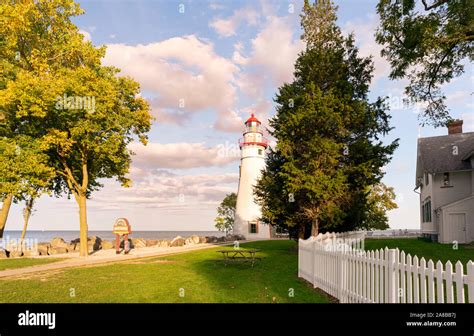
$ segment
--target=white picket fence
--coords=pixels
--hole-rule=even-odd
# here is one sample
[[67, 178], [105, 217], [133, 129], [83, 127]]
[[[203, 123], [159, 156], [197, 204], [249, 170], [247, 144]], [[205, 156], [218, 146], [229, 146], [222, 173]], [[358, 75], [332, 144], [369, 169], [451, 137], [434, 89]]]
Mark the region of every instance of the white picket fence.
[[305, 240], [299, 240], [299, 253], [298, 276], [312, 283], [315, 288], [319, 288], [337, 299], [342, 303], [474, 303], [474, 263], [469, 260], [465, 274], [463, 265], [459, 260], [453, 268], [451, 261], [444, 264], [440, 261], [435, 263], [431, 260], [420, 259], [397, 249], [382, 249], [374, 251], [363, 251], [360, 245], [363, 233], [352, 232], [343, 234], [327, 234]]

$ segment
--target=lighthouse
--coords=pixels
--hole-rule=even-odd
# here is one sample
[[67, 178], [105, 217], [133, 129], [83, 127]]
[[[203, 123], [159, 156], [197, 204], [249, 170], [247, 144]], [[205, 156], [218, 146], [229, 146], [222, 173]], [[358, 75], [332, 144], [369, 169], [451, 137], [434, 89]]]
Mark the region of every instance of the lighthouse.
[[239, 184], [237, 198], [233, 233], [243, 235], [247, 239], [262, 239], [271, 237], [271, 226], [260, 221], [261, 209], [255, 200], [253, 189], [261, 175], [261, 171], [265, 168], [265, 151], [268, 145], [267, 139], [263, 137], [263, 133], [261, 129], [261, 122], [252, 114], [250, 118], [246, 121], [243, 136], [239, 141], [239, 145], [241, 150], [241, 162], [239, 172]]

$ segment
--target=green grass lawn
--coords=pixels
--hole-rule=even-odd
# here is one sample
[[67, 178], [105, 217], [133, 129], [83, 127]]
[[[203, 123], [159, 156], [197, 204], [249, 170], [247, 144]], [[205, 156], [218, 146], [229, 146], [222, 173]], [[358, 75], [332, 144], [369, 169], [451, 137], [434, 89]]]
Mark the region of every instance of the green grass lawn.
[[442, 244], [424, 241], [415, 238], [395, 239], [373, 239], [367, 238], [365, 241], [365, 250], [373, 250], [387, 247], [390, 248], [398, 248], [406, 253], [410, 253], [413, 258], [414, 254], [420, 258], [423, 257], [427, 260], [431, 259], [436, 263], [439, 259], [444, 263], [450, 260], [454, 265], [459, 259], [465, 266], [469, 260], [474, 260], [474, 245], [459, 245], [456, 251], [451, 244]]
[[262, 250], [260, 256], [264, 258], [252, 268], [247, 264], [231, 264], [224, 267], [221, 254], [216, 252], [223, 247], [168, 256], [134, 260], [108, 265], [67, 269], [49, 274], [30, 276], [24, 279], [0, 280], [0, 302], [95, 302], [100, 303], [121, 302], [206, 303], [236, 303], [307, 302], [322, 303], [329, 302], [328, 297], [297, 277], [297, 250], [295, 241], [263, 241], [241, 244], [242, 248], [258, 248]]
[[0, 259], [0, 271], [8, 269], [13, 269], [31, 266], [46, 264], [62, 260], [64, 259], [59, 258], [47, 258], [43, 259], [29, 258], [14, 258], [10, 259]]

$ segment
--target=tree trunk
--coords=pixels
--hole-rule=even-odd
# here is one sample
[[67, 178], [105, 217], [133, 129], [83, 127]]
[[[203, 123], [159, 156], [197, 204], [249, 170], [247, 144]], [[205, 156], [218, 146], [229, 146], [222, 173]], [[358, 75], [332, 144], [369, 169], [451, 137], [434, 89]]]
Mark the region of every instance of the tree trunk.
[[13, 196], [14, 195], [10, 194], [3, 199], [3, 206], [0, 211], [0, 238], [3, 238], [3, 235], [8, 216], [9, 212], [13, 200]]
[[304, 241], [305, 237], [305, 225], [300, 225], [299, 228], [298, 233], [298, 237], [299, 239], [303, 239]]
[[33, 199], [30, 199], [26, 201], [26, 203], [23, 216], [24, 218], [24, 225], [21, 236], [20, 240], [21, 242], [21, 246], [23, 246], [23, 241], [25, 237], [28, 225], [32, 210], [34, 201]]
[[88, 227], [87, 222], [86, 199], [86, 195], [81, 193], [77, 197], [77, 201], [79, 206], [80, 228], [80, 256], [83, 257], [88, 256]]
[[317, 216], [313, 221], [311, 231], [311, 236], [316, 237], [319, 233], [319, 220]]

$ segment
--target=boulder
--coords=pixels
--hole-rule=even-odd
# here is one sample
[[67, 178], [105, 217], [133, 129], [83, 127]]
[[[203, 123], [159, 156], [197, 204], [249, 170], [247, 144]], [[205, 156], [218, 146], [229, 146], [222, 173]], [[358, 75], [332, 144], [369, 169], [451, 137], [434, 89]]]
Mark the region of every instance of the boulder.
[[206, 243], [208, 242], [207, 237], [202, 236], [200, 237], [199, 238], [199, 243], [204, 244], [202, 243]]
[[168, 240], [162, 240], [159, 242], [159, 246], [162, 247], [170, 247], [170, 241]]
[[228, 235], [224, 238], [226, 238], [226, 241], [232, 241], [245, 240], [245, 237], [243, 235], [235, 234], [230, 234], [232, 235]]
[[160, 240], [146, 240], [146, 247], [149, 247], [158, 245], [159, 241]]
[[175, 237], [170, 243], [170, 246], [173, 247], [181, 246], [185, 245], [185, 239], [180, 236]]
[[188, 238], [191, 239], [194, 243], [195, 244], [199, 244], [200, 242], [200, 237], [196, 235], [193, 235]]
[[214, 243], [218, 242], [218, 238], [214, 236], [209, 236], [211, 237], [206, 237], [207, 244], [208, 243]]
[[60, 247], [63, 248], [67, 248], [67, 244], [68, 245], [64, 240], [64, 239], [60, 237], [56, 237], [51, 240], [50, 244], [52, 248]]
[[79, 244], [75, 244], [69, 243], [71, 244], [67, 244], [67, 245], [66, 249], [67, 247], [68, 252], [72, 252], [80, 250], [79, 249]]
[[142, 238], [134, 238], [132, 239], [131, 239], [133, 247], [134, 248], [142, 248], [147, 246], [146, 244], [146, 240]]
[[4, 259], [8, 258], [8, 254], [6, 250], [2, 249], [0, 249], [0, 259]]
[[192, 238], [189, 237], [185, 239], [185, 245], [195, 245], [195, 244]]
[[49, 252], [50, 255], [63, 254], [69, 253], [66, 247], [51, 247], [48, 252]]
[[49, 254], [49, 252], [48, 252], [51, 247], [52, 246], [48, 243], [39, 243], [37, 246], [37, 250], [40, 255], [44, 256]]
[[38, 256], [41, 254], [37, 251], [39, 250], [31, 249], [27, 249], [23, 251], [23, 257], [33, 257]]
[[225, 242], [226, 241], [226, 237], [218, 237], [216, 242]]
[[103, 241], [102, 240], [101, 247], [101, 248], [105, 250], [106, 249], [111, 249], [115, 248], [115, 243], [111, 241], [105, 241], [107, 240]]
[[11, 250], [13, 251], [9, 251], [9, 257], [12, 258], [16, 258], [21, 257], [23, 256], [23, 252], [20, 250]]

